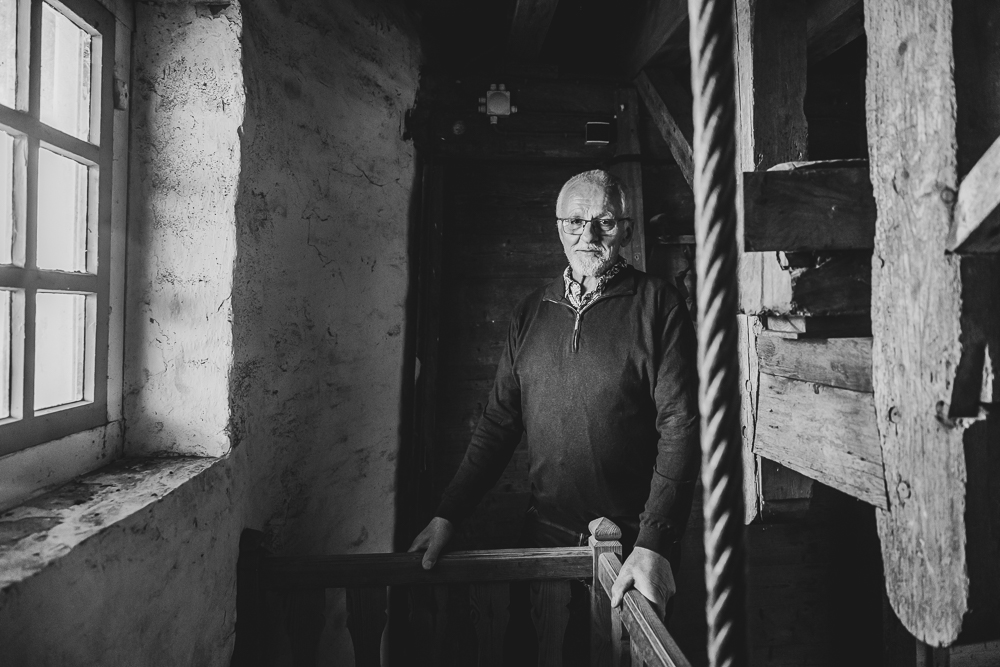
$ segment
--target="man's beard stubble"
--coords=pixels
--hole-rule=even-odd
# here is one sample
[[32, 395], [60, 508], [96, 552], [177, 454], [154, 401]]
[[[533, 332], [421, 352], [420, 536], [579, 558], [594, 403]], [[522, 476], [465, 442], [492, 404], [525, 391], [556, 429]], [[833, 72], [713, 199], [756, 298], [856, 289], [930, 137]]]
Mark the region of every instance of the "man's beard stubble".
[[612, 262], [608, 248], [601, 246], [590, 246], [585, 249], [598, 251], [599, 254], [584, 253], [576, 252], [575, 249], [569, 253], [569, 261], [574, 272], [586, 276], [599, 276], [609, 269], [613, 262]]

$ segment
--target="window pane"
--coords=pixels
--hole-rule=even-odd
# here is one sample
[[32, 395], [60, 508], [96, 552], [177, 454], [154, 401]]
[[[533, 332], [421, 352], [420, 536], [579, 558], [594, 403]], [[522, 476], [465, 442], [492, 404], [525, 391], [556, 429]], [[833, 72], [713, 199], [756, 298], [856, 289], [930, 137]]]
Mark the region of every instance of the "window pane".
[[84, 400], [84, 387], [86, 320], [86, 295], [43, 292], [38, 292], [36, 296], [35, 393], [34, 408], [38, 410]]
[[0, 131], [0, 264], [11, 264], [12, 260], [13, 227], [14, 215], [13, 179], [14, 141], [10, 135]]
[[87, 228], [88, 168], [80, 163], [47, 150], [40, 148], [38, 162], [37, 256], [36, 264], [38, 268], [81, 272], [86, 270]]
[[11, 309], [12, 305], [11, 292], [7, 290], [0, 290], [0, 419], [10, 418], [10, 403], [11, 399], [10, 392], [12, 343], [11, 322]]
[[41, 45], [41, 96], [40, 119], [45, 123], [81, 139], [89, 138], [91, 85], [91, 36], [47, 3], [43, 3]]
[[0, 104], [13, 108], [15, 100], [16, 68], [15, 58], [16, 54], [17, 0], [0, 0]]

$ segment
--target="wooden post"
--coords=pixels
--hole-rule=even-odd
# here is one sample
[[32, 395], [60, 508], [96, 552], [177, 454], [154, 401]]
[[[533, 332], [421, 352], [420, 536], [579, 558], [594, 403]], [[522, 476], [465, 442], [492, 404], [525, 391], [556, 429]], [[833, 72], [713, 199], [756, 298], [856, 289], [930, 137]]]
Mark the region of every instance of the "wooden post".
[[[781, 0], [737, 0], [735, 32], [737, 104], [738, 184], [742, 190], [742, 172], [765, 170], [776, 164], [807, 159], [808, 132], [803, 106], [806, 87], [807, 49], [806, 20], [800, 3]], [[740, 253], [740, 309], [750, 317], [740, 319], [744, 342], [741, 346], [741, 383], [743, 424], [745, 519], [747, 523], [758, 517], [766, 475], [753, 451], [756, 426], [758, 371], [756, 356], [756, 332], [760, 330], [758, 316], [770, 300], [767, 295], [781, 289], [789, 280], [773, 253]], [[744, 220], [742, 199], [738, 198], [738, 239], [742, 244]]]
[[633, 88], [621, 88], [616, 91], [615, 98], [617, 125], [617, 135], [616, 164], [609, 170], [622, 181], [628, 190], [630, 215], [632, 219], [633, 236], [628, 246], [622, 246], [621, 255], [638, 270], [645, 271], [646, 258], [641, 164], [639, 160], [641, 151], [638, 133], [638, 95]]
[[470, 605], [472, 613], [472, 620], [478, 639], [478, 667], [500, 667], [503, 663], [503, 646], [509, 615], [508, 611], [510, 599], [509, 584], [505, 582], [500, 583], [474, 584], [470, 586]]
[[[386, 623], [387, 589], [384, 585], [359, 588], [348, 588], [346, 592], [348, 616], [347, 623], [355, 650], [355, 667], [381, 667], [381, 650], [383, 633]], [[315, 664], [315, 656], [311, 663], [300, 664]]]
[[563, 663], [562, 649], [569, 620], [569, 605], [571, 597], [570, 581], [550, 581], [546, 582], [532, 582], [530, 586], [531, 608], [531, 617], [537, 633], [538, 646], [537, 667], [562, 667]]
[[873, 381], [876, 411], [889, 497], [889, 510], [877, 513], [889, 603], [907, 630], [927, 645], [942, 646], [955, 642], [961, 633], [996, 632], [998, 611], [998, 548], [994, 539], [1000, 515], [991, 485], [1000, 464], [996, 446], [997, 414], [978, 415], [981, 393], [995, 389], [987, 355], [995, 356], [1000, 340], [997, 306], [1000, 291], [995, 258], [962, 258], [944, 253], [961, 175], [968, 173], [1000, 133], [1000, 118], [995, 73], [1000, 51], [995, 29], [1000, 6], [987, 0], [882, 0], [865, 5], [868, 40], [867, 121], [872, 183], [878, 212], [872, 268]]
[[608, 667], [613, 664], [617, 667], [619, 663], [616, 658], [613, 663], [612, 646], [621, 644], [621, 622], [616, 609], [612, 610], [609, 599], [601, 587], [599, 576], [599, 560], [602, 553], [613, 553], [622, 558], [621, 530], [609, 519], [601, 518], [593, 521], [589, 524], [590, 536], [588, 542], [593, 554], [593, 577], [591, 587], [591, 606], [590, 610], [591, 628], [590, 644], [591, 648], [591, 667]]

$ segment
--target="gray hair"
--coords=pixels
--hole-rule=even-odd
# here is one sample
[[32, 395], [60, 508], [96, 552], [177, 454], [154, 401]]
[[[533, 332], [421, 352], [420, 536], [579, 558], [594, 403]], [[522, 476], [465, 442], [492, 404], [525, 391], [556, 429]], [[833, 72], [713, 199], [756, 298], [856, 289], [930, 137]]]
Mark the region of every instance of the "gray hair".
[[557, 198], [556, 207], [557, 211], [562, 209], [566, 197], [580, 186], [592, 186], [607, 192], [612, 192], [616, 194], [622, 217], [628, 217], [628, 200], [625, 186], [618, 178], [604, 170], [597, 169], [578, 174], [570, 178], [563, 186]]

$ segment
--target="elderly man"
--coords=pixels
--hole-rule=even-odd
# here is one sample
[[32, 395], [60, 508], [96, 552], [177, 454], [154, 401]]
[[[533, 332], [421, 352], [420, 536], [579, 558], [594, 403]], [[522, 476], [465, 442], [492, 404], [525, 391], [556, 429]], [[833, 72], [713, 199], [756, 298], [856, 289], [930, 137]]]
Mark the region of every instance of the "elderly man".
[[690, 318], [682, 299], [669, 283], [630, 268], [618, 254], [633, 234], [622, 183], [605, 171], [590, 171], [571, 178], [562, 188], [556, 204], [557, 228], [569, 265], [562, 276], [528, 296], [515, 308], [492, 392], [462, 464], [443, 496], [435, 517], [413, 542], [410, 551], [424, 550], [423, 567], [431, 568], [454, 532], [454, 525], [465, 518], [500, 476], [524, 432], [528, 438], [532, 498], [521, 546], [573, 546], [585, 543], [588, 521], [604, 515], [621, 526], [627, 557], [613, 591], [612, 604], [619, 605], [625, 591], [633, 586], [662, 611], [676, 589], [669, 558], [680, 538], [689, 513], [698, 462], [696, 344]]

